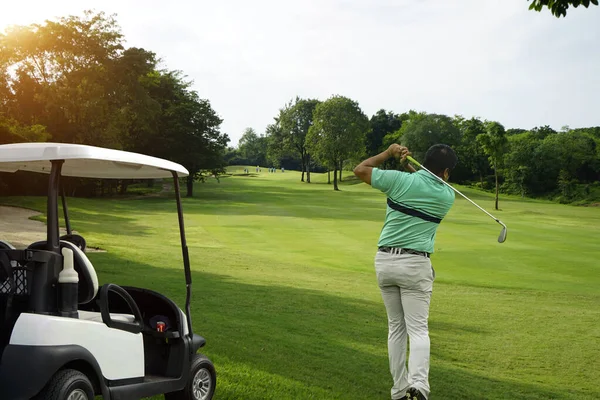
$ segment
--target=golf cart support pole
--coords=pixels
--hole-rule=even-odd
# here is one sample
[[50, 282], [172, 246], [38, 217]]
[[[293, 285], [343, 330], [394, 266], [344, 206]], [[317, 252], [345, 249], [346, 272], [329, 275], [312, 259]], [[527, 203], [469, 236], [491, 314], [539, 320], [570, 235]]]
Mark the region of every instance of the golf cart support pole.
[[62, 205], [65, 223], [67, 234], [70, 235], [72, 234], [70, 222], [68, 213], [68, 209], [66, 199], [64, 187], [62, 189], [61, 195]]
[[59, 184], [62, 167], [64, 160], [53, 160], [49, 180], [47, 207], [47, 250], [60, 254], [59, 241], [58, 210], [58, 206]]
[[185, 275], [187, 292], [186, 295], [186, 302], [185, 307], [189, 336], [192, 337], [192, 328], [190, 304], [191, 298], [191, 291], [192, 281], [189, 257], [189, 255], [186, 241], [183, 214], [181, 200], [179, 180], [177, 172], [171, 171], [173, 176], [178, 215], [180, 234]]

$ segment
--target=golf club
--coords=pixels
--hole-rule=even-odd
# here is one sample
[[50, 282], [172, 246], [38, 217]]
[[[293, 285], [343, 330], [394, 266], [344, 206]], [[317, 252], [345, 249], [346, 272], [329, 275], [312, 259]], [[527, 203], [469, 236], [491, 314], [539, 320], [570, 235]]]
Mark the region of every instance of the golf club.
[[413, 158], [410, 156], [405, 156], [408, 160], [429, 173], [463, 197], [474, 205], [493, 219], [503, 227], [503, 228], [498, 238], [498, 242], [502, 243], [506, 240], [507, 234], [507, 228], [505, 224], [485, 210], [470, 199], [438, 176], [433, 173], [423, 166]]

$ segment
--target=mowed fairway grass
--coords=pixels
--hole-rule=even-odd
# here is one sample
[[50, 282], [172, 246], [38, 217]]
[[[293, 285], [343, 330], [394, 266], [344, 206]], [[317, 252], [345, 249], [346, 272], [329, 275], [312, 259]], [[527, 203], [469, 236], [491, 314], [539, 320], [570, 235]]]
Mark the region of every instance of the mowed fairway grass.
[[[386, 205], [384, 195], [366, 185], [345, 181], [337, 193], [326, 182], [326, 175], [313, 174], [313, 184], [302, 184], [298, 172], [268, 174], [265, 169], [253, 176], [233, 176], [196, 184], [194, 197], [183, 200], [193, 275], [192, 325], [208, 342], [202, 351], [214, 361], [219, 376], [215, 399], [389, 399], [391, 380], [388, 368], [386, 315], [372, 266]], [[464, 193], [509, 225], [508, 240], [503, 244], [496, 243], [501, 227], [460, 197], [440, 227], [432, 260], [436, 273], [430, 316], [431, 346], [431, 399], [599, 399], [600, 391], [600, 208], [575, 207], [502, 196], [499, 211], [494, 211], [492, 195], [464, 188]], [[89, 245], [104, 248], [108, 253], [89, 253], [102, 282], [154, 288], [184, 306], [185, 288], [173, 194], [161, 196], [120, 199], [70, 199], [72, 226], [86, 237]], [[0, 202], [44, 210], [43, 198], [0, 198]], [[243, 167], [234, 167], [230, 172], [241, 173]]]

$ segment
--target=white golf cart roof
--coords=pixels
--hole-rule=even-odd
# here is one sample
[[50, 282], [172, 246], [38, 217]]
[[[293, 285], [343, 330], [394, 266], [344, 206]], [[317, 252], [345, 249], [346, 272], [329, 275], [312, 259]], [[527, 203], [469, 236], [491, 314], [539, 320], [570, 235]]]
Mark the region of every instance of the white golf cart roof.
[[168, 178], [172, 177], [171, 171], [175, 171], [180, 178], [189, 175], [188, 170], [179, 164], [163, 159], [135, 153], [84, 145], [57, 143], [17, 143], [0, 145], [0, 172], [15, 172], [19, 170], [42, 173], [51, 173], [51, 160], [64, 160], [61, 173], [62, 176], [90, 178], [119, 179], [147, 179]]

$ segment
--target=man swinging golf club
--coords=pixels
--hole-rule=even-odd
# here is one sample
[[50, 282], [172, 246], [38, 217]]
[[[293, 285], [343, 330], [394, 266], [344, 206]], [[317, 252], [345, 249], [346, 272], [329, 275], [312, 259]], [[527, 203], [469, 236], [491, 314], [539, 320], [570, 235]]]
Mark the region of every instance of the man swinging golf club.
[[[411, 154], [406, 147], [393, 143], [387, 150], [362, 162], [353, 170], [356, 176], [387, 195], [387, 212], [378, 243], [378, 251], [375, 257], [375, 267], [378, 283], [387, 312], [389, 329], [388, 344], [390, 371], [394, 382], [391, 392], [392, 399], [426, 400], [429, 396], [430, 388], [428, 379], [430, 358], [430, 343], [428, 331], [429, 306], [435, 274], [429, 257], [434, 250], [434, 242], [437, 228], [453, 204], [455, 196], [452, 190], [429, 172], [423, 169], [413, 173], [390, 170], [382, 170], [377, 167], [392, 156], [403, 161]], [[423, 166], [446, 182], [457, 163], [456, 153], [448, 145], [436, 144], [427, 150]], [[406, 365], [407, 333], [410, 341], [410, 353], [407, 370]]]

